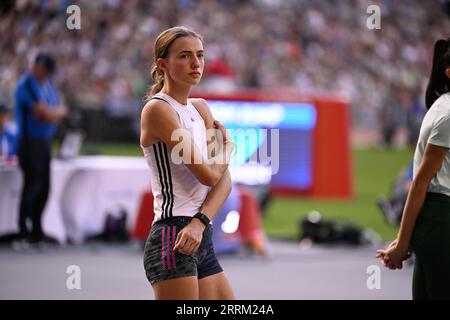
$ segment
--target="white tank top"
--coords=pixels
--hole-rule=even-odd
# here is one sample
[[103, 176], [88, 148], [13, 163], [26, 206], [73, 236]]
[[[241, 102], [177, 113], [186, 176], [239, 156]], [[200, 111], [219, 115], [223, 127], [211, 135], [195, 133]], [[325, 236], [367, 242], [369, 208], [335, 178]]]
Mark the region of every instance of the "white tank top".
[[[199, 181], [184, 164], [175, 164], [171, 158], [171, 153], [166, 144], [161, 141], [148, 147], [141, 146], [150, 169], [151, 185], [154, 198], [154, 222], [174, 216], [193, 216], [197, 212], [204, 201], [210, 189], [209, 187], [202, 184]], [[193, 105], [188, 99], [188, 105], [183, 105], [168, 95], [163, 93], [158, 93], [151, 98], [165, 101], [168, 105], [175, 110], [179, 117], [182, 127], [190, 131], [193, 140], [205, 159], [207, 158], [207, 149], [206, 132], [204, 120]]]

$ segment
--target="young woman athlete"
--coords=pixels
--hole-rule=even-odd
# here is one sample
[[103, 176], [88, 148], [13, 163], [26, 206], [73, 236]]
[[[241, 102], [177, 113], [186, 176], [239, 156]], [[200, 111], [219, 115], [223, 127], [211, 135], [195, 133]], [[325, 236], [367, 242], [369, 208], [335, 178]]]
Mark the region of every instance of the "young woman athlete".
[[[202, 36], [189, 29], [184, 27], [175, 27], [163, 31], [156, 40], [154, 51], [154, 61], [151, 74], [155, 83], [151, 89], [141, 115], [141, 135], [140, 142], [151, 172], [152, 189], [154, 197], [154, 222], [144, 250], [144, 266], [147, 277], [152, 286], [156, 299], [234, 299], [234, 294], [214, 252], [212, 240], [212, 226], [210, 222], [217, 214], [231, 191], [231, 183], [228, 165], [233, 146], [225, 128], [213, 118], [206, 101], [202, 99], [189, 99], [191, 88], [200, 82], [204, 68], [204, 52]], [[207, 141], [207, 130], [216, 130], [216, 141]], [[214, 153], [210, 154], [211, 146], [217, 146]]]

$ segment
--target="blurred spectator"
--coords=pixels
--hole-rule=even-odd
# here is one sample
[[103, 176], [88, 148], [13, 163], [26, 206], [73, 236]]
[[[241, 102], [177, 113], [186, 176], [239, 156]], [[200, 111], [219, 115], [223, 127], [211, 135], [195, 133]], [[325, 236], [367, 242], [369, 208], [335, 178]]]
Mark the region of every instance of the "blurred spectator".
[[21, 196], [19, 215], [19, 242], [27, 243], [55, 242], [55, 240], [44, 234], [41, 222], [43, 212], [48, 198], [50, 183], [51, 142], [57, 123], [64, 118], [67, 112], [66, 107], [61, 107], [58, 93], [49, 78], [55, 71], [56, 63], [53, 57], [46, 53], [38, 53], [31, 69], [20, 77], [15, 93], [16, 103], [16, 118], [18, 129], [18, 150], [19, 164], [23, 174], [24, 180]]
[[410, 187], [413, 180], [413, 162], [411, 161], [407, 168], [402, 169], [392, 184], [391, 193], [388, 199], [385, 195], [380, 195], [377, 200], [377, 204], [381, 211], [387, 223], [391, 225], [397, 226], [400, 224], [404, 208], [407, 198]]
[[16, 153], [16, 139], [15, 134], [11, 128], [7, 126], [9, 118], [9, 111], [6, 105], [0, 102], [0, 164], [10, 162], [8, 161], [13, 161]]
[[379, 122], [380, 124], [383, 141], [384, 146], [390, 147], [394, 144], [394, 140], [397, 130], [401, 127], [402, 121], [402, 109], [397, 94], [397, 87], [391, 87], [386, 96], [384, 97], [383, 104], [380, 109], [379, 118], [380, 116]]
[[409, 146], [415, 148], [418, 140], [420, 129], [421, 124], [426, 112], [426, 109], [423, 96], [417, 91], [413, 93], [412, 102], [408, 110], [407, 115], [408, 138], [408, 142]]
[[[137, 106], [142, 106], [141, 98], [150, 84], [149, 68], [153, 42], [160, 31], [171, 25], [187, 25], [203, 34], [208, 47], [205, 57], [210, 68], [206, 72], [199, 89], [221, 91], [253, 87], [265, 89], [289, 88], [302, 92], [337, 92], [349, 99], [352, 108], [353, 124], [359, 126], [381, 128], [377, 115], [381, 108], [399, 107], [383, 105], [392, 85], [397, 84], [408, 90], [425, 87], [431, 62], [430, 49], [436, 38], [447, 38], [450, 25], [447, 14], [448, 1], [403, 1], [381, 0], [375, 2], [381, 9], [382, 17], [381, 30], [369, 30], [366, 26], [366, 8], [374, 2], [370, 0], [328, 1], [305, 1], [253, 0], [242, 1], [220, 0], [203, 1], [181, 0], [154, 1], [140, 0], [89, 1], [80, 0], [75, 3], [81, 8], [81, 30], [69, 30], [65, 27], [67, 0], [36, 1], [22, 0], [4, 7], [0, 21], [0, 96], [9, 96], [30, 53], [45, 48], [55, 53], [63, 68], [55, 80], [70, 104], [81, 108], [104, 109], [114, 116], [138, 117]], [[140, 68], [147, 63], [148, 69]]]

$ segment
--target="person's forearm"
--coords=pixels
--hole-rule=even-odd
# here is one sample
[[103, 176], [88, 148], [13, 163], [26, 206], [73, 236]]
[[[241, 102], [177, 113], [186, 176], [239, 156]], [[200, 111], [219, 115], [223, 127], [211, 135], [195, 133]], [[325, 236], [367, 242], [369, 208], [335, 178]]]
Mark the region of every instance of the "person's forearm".
[[37, 102], [35, 106], [33, 107], [33, 111], [37, 119], [41, 121], [49, 123], [56, 124], [62, 120], [65, 116], [68, 110], [64, 107], [52, 108], [48, 107], [45, 103], [41, 102]]
[[223, 146], [219, 151], [217, 155], [207, 160], [209, 165], [212, 170], [217, 172], [221, 175], [225, 174], [224, 173], [228, 168], [232, 153], [234, 148], [234, 144], [232, 143], [228, 143], [223, 145]]
[[410, 191], [408, 195], [403, 214], [397, 238], [398, 242], [398, 246], [404, 250], [408, 250], [410, 245], [411, 238], [413, 233], [415, 224], [418, 216], [423, 206], [428, 188], [428, 184], [423, 183], [419, 182], [413, 182]]
[[198, 210], [206, 215], [212, 220], [214, 219], [222, 207], [229, 195], [231, 191], [231, 179], [230, 174], [228, 170], [226, 170], [219, 182], [211, 189], [202, 205]]
[[[220, 179], [210, 191], [198, 210], [208, 217], [211, 222], [219, 212], [231, 191], [231, 180], [229, 171], [225, 171], [225, 172]], [[193, 218], [189, 224], [179, 232], [175, 243], [174, 250], [180, 250], [181, 253], [190, 255], [196, 251], [201, 243], [202, 235], [206, 227], [204, 220], [202, 219]]]

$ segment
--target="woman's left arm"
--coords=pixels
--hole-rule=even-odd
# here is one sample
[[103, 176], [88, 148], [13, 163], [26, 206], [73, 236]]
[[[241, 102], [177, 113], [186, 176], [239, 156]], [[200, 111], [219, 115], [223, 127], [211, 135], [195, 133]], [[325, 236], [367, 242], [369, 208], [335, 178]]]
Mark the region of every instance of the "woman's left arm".
[[[211, 221], [215, 218], [231, 192], [231, 180], [229, 171], [227, 170], [216, 185], [212, 187], [205, 200], [199, 209], [199, 211], [206, 215]], [[175, 242], [174, 250], [178, 250], [184, 254], [190, 255], [196, 252], [201, 242], [202, 236], [205, 226], [199, 219], [192, 219], [190, 223], [180, 231]]]
[[[211, 189], [202, 205], [198, 210], [208, 216], [211, 221], [215, 218], [231, 192], [232, 185], [229, 170], [227, 169], [217, 184]], [[191, 101], [205, 122], [205, 126], [206, 130], [210, 130], [214, 129], [216, 133], [224, 137], [228, 136], [226, 128], [221, 123], [214, 119], [214, 118], [205, 99], [191, 99]], [[215, 140], [211, 141], [207, 141], [209, 148], [218, 142]]]
[[[231, 178], [228, 168], [222, 176], [218, 183], [212, 187], [204, 201], [199, 209], [199, 211], [206, 215], [211, 221], [216, 217], [232, 190], [232, 185]], [[181, 253], [190, 255], [196, 251], [200, 245], [203, 231], [205, 227], [201, 221], [197, 219], [193, 219], [180, 233], [176, 240], [174, 250], [179, 250]], [[206, 129], [218, 128], [218, 130], [223, 131], [227, 130], [220, 124], [215, 126], [215, 121], [206, 102], [202, 99], [195, 99], [195, 106], [205, 122]], [[220, 133], [225, 136], [225, 132]]]
[[216, 216], [220, 210], [230, 194], [232, 189], [232, 185], [229, 170], [227, 170], [219, 181], [210, 191], [207, 196], [205, 200], [199, 209], [199, 211], [208, 216], [208, 218], [212, 221]]

